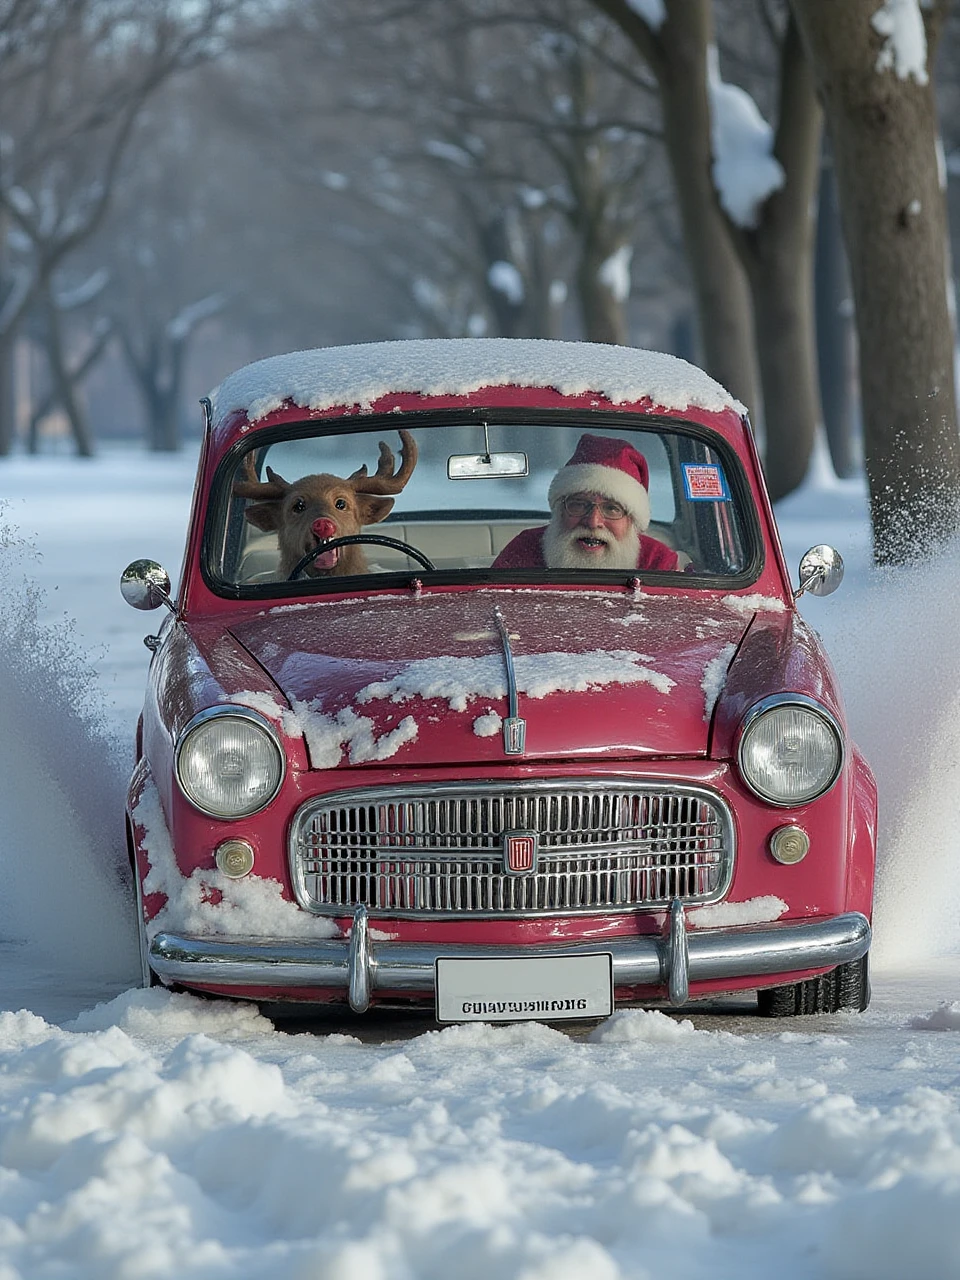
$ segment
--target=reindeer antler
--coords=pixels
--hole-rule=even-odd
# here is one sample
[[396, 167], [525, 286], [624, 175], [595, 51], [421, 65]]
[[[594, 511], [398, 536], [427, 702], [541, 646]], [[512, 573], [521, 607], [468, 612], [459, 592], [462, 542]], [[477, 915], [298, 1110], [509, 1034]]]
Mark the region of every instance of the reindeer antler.
[[417, 446], [410, 432], [400, 428], [399, 433], [402, 443], [400, 468], [394, 473], [395, 456], [386, 442], [381, 441], [379, 445], [380, 453], [377, 471], [373, 476], [368, 476], [366, 464], [362, 466], [347, 479], [357, 492], [373, 494], [392, 494], [400, 492], [408, 482], [416, 465], [418, 454]]
[[267, 500], [282, 498], [290, 489], [290, 484], [268, 466], [267, 470], [268, 484], [257, 479], [252, 450], [245, 455], [243, 466], [243, 474], [245, 478], [234, 482], [233, 489], [234, 494], [240, 497]]

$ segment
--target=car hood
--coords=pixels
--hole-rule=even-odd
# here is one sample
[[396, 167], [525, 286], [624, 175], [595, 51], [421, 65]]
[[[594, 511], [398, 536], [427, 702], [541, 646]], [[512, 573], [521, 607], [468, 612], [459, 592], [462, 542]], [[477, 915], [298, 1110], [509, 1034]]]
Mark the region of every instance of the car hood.
[[526, 723], [525, 759], [706, 756], [712, 711], [730, 663], [757, 606], [740, 596], [643, 594], [636, 598], [600, 591], [482, 591], [398, 595], [281, 606], [232, 626], [233, 634], [270, 676], [291, 705], [284, 724], [304, 733], [314, 768], [377, 763], [388, 759], [400, 765], [504, 762], [502, 718], [508, 715], [506, 662], [494, 611], [499, 608], [509, 635], [518, 691], [518, 713]]

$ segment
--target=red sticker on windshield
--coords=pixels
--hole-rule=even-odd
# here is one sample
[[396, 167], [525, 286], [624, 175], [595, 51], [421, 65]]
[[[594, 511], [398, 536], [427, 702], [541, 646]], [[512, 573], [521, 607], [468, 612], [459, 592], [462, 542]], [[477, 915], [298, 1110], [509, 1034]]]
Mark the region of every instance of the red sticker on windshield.
[[722, 469], [717, 464], [683, 464], [684, 484], [687, 498], [692, 501], [725, 501], [730, 499]]

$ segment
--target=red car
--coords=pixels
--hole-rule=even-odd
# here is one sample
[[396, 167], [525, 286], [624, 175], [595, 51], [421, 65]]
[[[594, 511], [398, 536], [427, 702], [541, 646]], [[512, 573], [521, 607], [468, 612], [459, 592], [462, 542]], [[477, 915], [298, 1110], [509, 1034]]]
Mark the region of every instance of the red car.
[[179, 594], [155, 562], [137, 561], [122, 576], [123, 595], [138, 608], [168, 607], [154, 650], [126, 816], [138, 898], [144, 981], [266, 1002], [434, 1007], [438, 1021], [600, 1018], [622, 1002], [685, 1004], [694, 998], [756, 989], [760, 1012], [781, 1015], [866, 1008], [876, 834], [876, 783], [849, 735], [833, 668], [794, 604], [802, 589], [826, 594], [839, 583], [843, 562], [828, 546], [808, 551], [791, 586], [745, 409], [702, 371], [668, 355], [610, 346], [525, 340], [396, 341], [270, 357], [230, 375], [204, 404], [205, 429]]

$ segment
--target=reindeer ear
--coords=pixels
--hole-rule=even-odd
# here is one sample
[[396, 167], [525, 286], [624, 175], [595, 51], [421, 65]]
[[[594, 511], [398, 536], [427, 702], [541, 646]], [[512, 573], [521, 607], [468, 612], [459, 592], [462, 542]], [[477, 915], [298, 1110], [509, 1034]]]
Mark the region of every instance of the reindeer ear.
[[359, 493], [356, 498], [362, 524], [374, 524], [382, 521], [389, 515], [395, 504], [395, 499], [363, 493]]
[[256, 527], [264, 531], [276, 531], [279, 527], [279, 517], [280, 505], [279, 501], [269, 501], [260, 503], [247, 507], [244, 512], [244, 518]]

